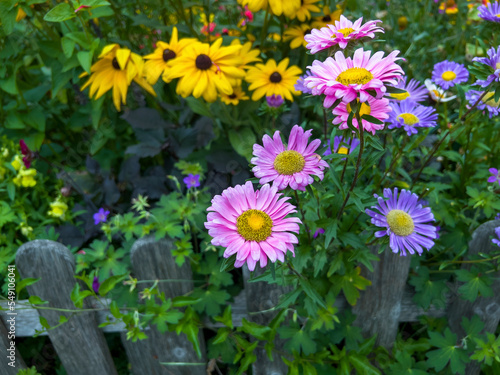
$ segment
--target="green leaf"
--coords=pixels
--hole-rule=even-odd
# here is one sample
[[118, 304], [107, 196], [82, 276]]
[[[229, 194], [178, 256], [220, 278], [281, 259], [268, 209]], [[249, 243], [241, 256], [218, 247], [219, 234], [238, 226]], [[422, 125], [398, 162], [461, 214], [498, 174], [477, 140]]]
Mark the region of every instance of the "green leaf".
[[79, 51], [77, 54], [78, 62], [79, 60], [80, 64], [86, 72], [90, 74], [91, 72], [92, 59], [93, 53], [89, 51]]
[[464, 374], [465, 370], [465, 364], [470, 361], [466, 351], [456, 345], [457, 335], [451, 332], [449, 328], [446, 328], [444, 336], [436, 332], [429, 332], [430, 344], [439, 348], [439, 349], [427, 352], [426, 355], [428, 358], [428, 364], [440, 372], [449, 362], [451, 365], [451, 369], [453, 373], [457, 373]]
[[75, 13], [74, 11], [68, 3], [61, 3], [52, 9], [44, 16], [44, 20], [50, 22], [62, 22], [70, 19], [75, 17]]
[[16, 288], [16, 293], [18, 293], [24, 289], [25, 287], [33, 284], [40, 280], [40, 278], [25, 278], [17, 283]]
[[125, 279], [128, 275], [129, 274], [124, 274], [122, 275], [118, 275], [112, 276], [106, 279], [99, 287], [99, 295], [104, 296], [111, 290], [112, 290], [117, 283]]
[[374, 124], [378, 124], [380, 125], [384, 124], [384, 122], [372, 116], [367, 114], [364, 114], [360, 117], [363, 119], [369, 122]]
[[320, 306], [326, 309], [327, 307], [324, 301], [319, 294], [311, 285], [307, 280], [303, 279], [299, 279], [300, 284], [302, 288], [306, 294], [308, 296]]
[[260, 325], [256, 323], [252, 322], [249, 321], [244, 318], [242, 320], [242, 326], [240, 329], [244, 332], [250, 334], [259, 340], [260, 340], [264, 341], [268, 339], [267, 335], [271, 330], [269, 327]]
[[39, 304], [46, 304], [50, 302], [46, 301], [45, 301], [40, 298], [41, 297], [35, 296], [30, 296], [28, 300], [30, 304], [36, 305]]
[[381, 373], [377, 368], [370, 364], [370, 363], [367, 357], [354, 354], [350, 354], [348, 357], [349, 361], [358, 372], [359, 374], [370, 375], [380, 375]]
[[188, 105], [194, 113], [199, 114], [199, 115], [208, 117], [213, 118], [209, 105], [204, 102], [204, 101], [197, 99], [193, 97], [188, 97], [185, 99]]
[[286, 342], [285, 347], [289, 350], [294, 350], [298, 352], [302, 351], [306, 355], [313, 354], [316, 350], [316, 344], [314, 340], [310, 336], [310, 335], [303, 330], [298, 328], [292, 327], [281, 327], [277, 329], [277, 330], [280, 335], [283, 339], [291, 339]]
[[64, 54], [66, 58], [70, 58], [72, 56], [75, 46], [75, 41], [66, 36], [63, 36], [61, 39], [61, 46]]
[[493, 291], [491, 287], [493, 281], [488, 275], [477, 273], [473, 273], [469, 271], [465, 270], [458, 270], [454, 272], [456, 272], [458, 280], [466, 282], [465, 284], [461, 286], [458, 290], [462, 295], [464, 299], [472, 302], [480, 295], [484, 297], [488, 297], [493, 296]]
[[249, 160], [251, 159], [253, 151], [253, 145], [257, 142], [256, 137], [254, 133], [250, 127], [246, 127], [244, 128], [236, 129], [233, 131], [229, 132], [229, 140], [232, 146], [237, 153]]

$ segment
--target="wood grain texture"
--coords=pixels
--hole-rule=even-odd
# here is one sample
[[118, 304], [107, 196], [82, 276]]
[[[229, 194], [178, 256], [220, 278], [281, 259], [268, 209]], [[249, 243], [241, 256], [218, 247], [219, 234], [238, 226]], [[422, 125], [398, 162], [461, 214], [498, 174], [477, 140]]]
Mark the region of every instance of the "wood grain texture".
[[[493, 297], [478, 297], [473, 303], [459, 297], [458, 288], [465, 283], [457, 281], [454, 287], [453, 293], [454, 297], [449, 306], [447, 313], [450, 326], [453, 332], [457, 334], [459, 342], [466, 334], [461, 326], [462, 318], [465, 317], [471, 319], [473, 315], [478, 315], [485, 325], [483, 332], [495, 332], [498, 326], [500, 318], [500, 272], [493, 276], [497, 278], [491, 286], [494, 292]], [[466, 259], [473, 255], [480, 253], [488, 254], [498, 249], [498, 246], [492, 243], [491, 239], [496, 238], [495, 233], [495, 228], [500, 227], [500, 220], [494, 220], [480, 225], [473, 233]], [[476, 362], [467, 364], [466, 371], [466, 375], [476, 375], [480, 374], [480, 365]], [[472, 269], [472, 264], [463, 264], [461, 268], [468, 270]]]
[[[276, 284], [269, 284], [266, 282], [247, 282], [250, 277], [250, 272], [246, 266], [243, 266], [243, 272], [245, 287], [247, 307], [247, 312], [252, 313], [270, 309], [277, 305], [281, 296], [291, 290], [289, 287], [283, 287]], [[254, 374], [271, 375], [286, 375], [288, 372], [288, 367], [282, 360], [280, 355], [273, 351], [273, 361], [270, 360], [264, 348], [257, 347], [254, 352], [258, 359], [252, 364]], [[248, 320], [262, 325], [267, 326], [273, 318], [277, 315], [277, 311], [249, 315]], [[275, 339], [275, 349], [282, 352], [286, 340], [281, 340], [278, 333]], [[253, 278], [263, 274], [265, 270], [257, 267], [253, 273]]]
[[9, 350], [11, 346], [10, 342], [12, 341], [16, 342], [17, 340], [13, 338], [12, 340], [8, 338], [8, 333], [9, 331], [3, 321], [0, 321], [0, 352], [2, 356], [0, 363], [0, 375], [16, 375], [19, 370], [27, 368], [16, 346], [15, 351], [15, 358], [14, 367], [7, 364], [12, 360], [6, 357], [11, 355], [10, 354]]
[[[160, 365], [161, 362], [206, 363], [206, 357], [199, 359], [193, 347], [182, 332], [179, 336], [174, 332], [159, 333], [153, 325], [147, 333], [149, 339], [134, 343], [125, 339], [122, 334], [122, 341], [127, 353], [134, 375], [142, 375], [146, 374], [157, 375], [206, 375], [205, 365], [188, 366]], [[140, 280], [173, 279], [192, 279], [192, 272], [188, 261], [181, 267], [177, 266], [171, 252], [174, 247], [172, 241], [167, 239], [155, 241], [154, 237], [148, 236], [137, 241], [131, 251], [132, 268], [136, 278]], [[193, 289], [193, 281], [181, 283], [158, 283], [159, 292], [164, 292], [167, 299], [186, 294]], [[205, 353], [205, 345], [201, 329], [198, 339], [199, 339], [202, 353]], [[150, 287], [154, 283], [148, 284], [141, 284], [145, 288]]]
[[[50, 310], [39, 310], [40, 315], [47, 319], [49, 326], [56, 326], [59, 322], [60, 315], [64, 315], [69, 321], [49, 331], [48, 335], [68, 375], [86, 375], [91, 374], [116, 375], [117, 373], [104, 336], [97, 326], [94, 312], [73, 313]], [[47, 240], [37, 240], [25, 244], [18, 249], [16, 256], [16, 266], [22, 278], [42, 278], [38, 282], [27, 287], [29, 293], [49, 302], [46, 306], [65, 309], [75, 309], [74, 305], [70, 298], [71, 292], [75, 284], [74, 273], [74, 257], [66, 247], [59, 243]], [[88, 303], [84, 303], [84, 308], [90, 307]]]
[[[363, 335], [370, 336], [377, 335], [376, 344], [384, 347], [390, 350], [396, 338], [398, 327], [398, 323], [401, 319], [402, 301], [405, 289], [411, 260], [411, 256], [400, 256], [391, 252], [389, 248], [380, 254], [378, 254], [380, 261], [373, 261], [372, 265], [375, 272], [371, 272], [365, 268], [362, 268], [362, 275], [373, 283], [364, 290], [360, 292], [360, 297], [357, 303], [353, 308], [353, 311], [357, 316], [354, 324], [362, 329]], [[375, 254], [377, 249], [373, 248]]]

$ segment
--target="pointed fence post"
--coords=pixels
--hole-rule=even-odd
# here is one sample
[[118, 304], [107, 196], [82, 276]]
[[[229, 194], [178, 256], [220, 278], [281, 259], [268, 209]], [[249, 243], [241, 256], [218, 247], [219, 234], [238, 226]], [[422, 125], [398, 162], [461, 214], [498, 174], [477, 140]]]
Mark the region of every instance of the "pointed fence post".
[[[154, 326], [145, 333], [149, 336], [146, 340], [134, 342], [126, 340], [126, 334], [122, 333], [122, 342], [126, 350], [134, 375], [152, 374], [157, 375], [206, 375], [206, 360], [205, 355], [200, 359], [184, 333], [178, 335], [174, 332], [160, 333]], [[171, 252], [174, 246], [170, 239], [162, 239], [156, 242], [153, 235], [139, 239], [133, 246], [131, 252], [131, 263], [136, 278], [140, 280], [154, 280], [175, 279], [192, 280], [192, 272], [188, 261], [182, 267], [178, 267]], [[159, 292], [164, 292], [166, 298], [173, 298], [187, 293], [193, 290], [193, 281], [167, 283], [158, 283]], [[202, 330], [198, 336], [202, 353], [205, 353], [205, 345]], [[160, 362], [176, 362], [183, 363], [183, 365], [161, 365]], [[146, 288], [151, 286], [154, 282], [150, 284], [141, 284]]]
[[[458, 335], [458, 340], [466, 336], [466, 334], [461, 326], [462, 318], [465, 317], [471, 319], [473, 315], [478, 315], [485, 325], [483, 332], [495, 332], [498, 326], [500, 318], [500, 277], [500, 272], [494, 275], [496, 279], [491, 286], [494, 292], [493, 296], [489, 297], [480, 296], [473, 302], [468, 301], [460, 297], [457, 289], [464, 283], [456, 281], [454, 288], [455, 298], [449, 307], [447, 313], [450, 326], [452, 331]], [[492, 238], [496, 238], [495, 233], [495, 228], [500, 227], [500, 220], [494, 220], [480, 225], [473, 233], [469, 246], [468, 255], [474, 255], [480, 253], [487, 254], [498, 250], [498, 246], [492, 243]], [[468, 364], [465, 371], [467, 375], [480, 375], [480, 364], [476, 361]], [[464, 263], [461, 268], [467, 270], [472, 269], [472, 264]]]
[[[362, 275], [373, 283], [364, 290], [360, 292], [360, 297], [357, 303], [353, 308], [353, 311], [357, 316], [354, 324], [361, 328], [363, 333], [368, 336], [377, 335], [376, 344], [384, 347], [390, 350], [396, 338], [402, 305], [402, 299], [408, 276], [411, 259], [411, 256], [400, 256], [394, 253], [389, 248], [379, 255], [380, 261], [372, 261], [374, 273], [362, 267]], [[372, 249], [376, 251], [377, 247]]]
[[[250, 272], [246, 266], [243, 267], [244, 284], [245, 288], [248, 314], [270, 309], [278, 304], [280, 296], [290, 291], [290, 288], [280, 286], [276, 284], [269, 284], [266, 282], [248, 282], [250, 276]], [[288, 372], [288, 367], [282, 360], [280, 355], [273, 351], [273, 361], [269, 360], [265, 349], [258, 347], [254, 350], [258, 360], [252, 364], [254, 374], [277, 375], [286, 375]], [[262, 325], [267, 326], [277, 314], [277, 311], [254, 314], [249, 314], [249, 320], [255, 323]], [[276, 349], [283, 352], [285, 341], [279, 338], [278, 333], [274, 341]], [[256, 277], [263, 274], [265, 270], [257, 266], [253, 274]]]
[[[40, 278], [41, 280], [27, 287], [29, 294], [50, 302], [41, 306], [55, 308], [75, 310], [75, 312], [58, 311], [41, 309], [38, 313], [46, 319], [50, 326], [55, 326], [59, 324], [60, 316], [64, 316], [69, 320], [60, 326], [48, 331], [49, 337], [68, 375], [85, 375], [92, 374], [113, 375], [117, 374], [110, 352], [103, 334], [98, 328], [95, 317], [95, 312], [78, 312], [70, 298], [71, 292], [76, 282], [74, 275], [75, 263], [73, 255], [66, 247], [59, 243], [47, 240], [35, 240], [22, 245], [18, 250], [16, 256], [16, 266], [22, 278]], [[90, 308], [89, 304], [84, 301], [83, 308]]]

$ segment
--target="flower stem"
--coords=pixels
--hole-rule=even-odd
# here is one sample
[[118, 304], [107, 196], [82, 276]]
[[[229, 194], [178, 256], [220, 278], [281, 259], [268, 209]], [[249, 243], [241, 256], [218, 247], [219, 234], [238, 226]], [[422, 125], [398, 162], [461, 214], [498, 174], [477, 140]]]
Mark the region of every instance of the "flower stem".
[[340, 220], [345, 207], [350, 197], [350, 194], [356, 185], [359, 174], [362, 156], [364, 149], [364, 131], [362, 122], [361, 117], [359, 113], [359, 107], [358, 110], [355, 114], [356, 119], [358, 123], [359, 133], [360, 145], [360, 149], [356, 165], [355, 174], [351, 186], [341, 207], [337, 216], [337, 220]]
[[294, 190], [295, 197], [297, 202], [297, 205], [301, 214], [304, 226], [305, 226], [306, 232], [310, 242], [311, 240], [311, 236], [308, 225], [307, 225], [304, 212], [302, 208], [302, 207], [298, 194], [296, 190]]

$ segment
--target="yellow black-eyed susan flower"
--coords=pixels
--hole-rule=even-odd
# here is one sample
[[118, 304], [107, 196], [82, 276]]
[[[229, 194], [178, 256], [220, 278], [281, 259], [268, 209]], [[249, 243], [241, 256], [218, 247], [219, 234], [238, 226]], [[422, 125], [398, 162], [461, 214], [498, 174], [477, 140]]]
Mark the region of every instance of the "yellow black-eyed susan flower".
[[176, 92], [183, 97], [192, 95], [197, 98], [202, 96], [208, 102], [214, 102], [217, 98], [218, 94], [226, 94], [231, 95], [233, 91], [230, 80], [241, 79], [245, 76], [244, 70], [240, 67], [242, 64], [242, 60], [239, 55], [239, 51], [242, 47], [237, 45], [222, 47], [222, 39], [220, 38], [211, 45], [203, 43], [196, 43], [191, 45], [184, 50], [182, 56], [174, 60], [172, 66], [164, 76], [168, 79], [180, 78], [177, 84]]
[[243, 90], [241, 86], [236, 86], [234, 87], [233, 88], [233, 93], [229, 95], [227, 94], [221, 93], [220, 95], [221, 101], [227, 105], [238, 105], [240, 100], [249, 100], [249, 98]]
[[298, 10], [296, 14], [296, 18], [300, 21], [303, 22], [307, 20], [311, 19], [311, 12], [315, 13], [319, 13], [320, 12], [320, 8], [314, 4], [320, 0], [301, 0], [300, 4], [300, 8]]
[[254, 91], [252, 96], [252, 100], [256, 101], [264, 96], [278, 95], [291, 101], [293, 101], [293, 95], [298, 95], [299, 93], [294, 88], [294, 86], [302, 72], [301, 69], [296, 66], [292, 66], [288, 67], [289, 59], [285, 58], [278, 65], [273, 59], [269, 59], [265, 64], [258, 64], [249, 70], [246, 77], [246, 81], [250, 83], [249, 89]]
[[307, 24], [302, 24], [299, 26], [293, 26], [287, 29], [284, 33], [284, 41], [290, 41], [290, 48], [293, 49], [299, 48], [301, 46], [306, 47], [307, 43], [304, 38], [306, 34], [307, 35], [311, 33], [311, 27]]
[[[144, 65], [144, 71], [149, 84], [154, 85], [162, 74], [172, 65], [173, 60], [181, 56], [183, 49], [191, 43], [195, 42], [195, 39], [191, 38], [178, 39], [178, 31], [176, 27], [173, 28], [171, 39], [169, 43], [158, 41], [156, 44], [157, 47], [153, 53], [145, 56], [144, 59], [147, 60]], [[166, 82], [170, 82], [164, 78], [163, 78]]]
[[[132, 52], [126, 48], [122, 48], [117, 44], [110, 44], [105, 47], [99, 56], [99, 61], [92, 65], [91, 70], [91, 74], [88, 80], [81, 88], [82, 91], [86, 88], [90, 86], [89, 96], [96, 100], [113, 88], [113, 102], [117, 110], [120, 111], [121, 103], [126, 104], [126, 99], [128, 88], [133, 80], [155, 97], [156, 95], [153, 89], [143, 77], [144, 62], [142, 57]], [[89, 75], [85, 72], [80, 75], [80, 78]]]

